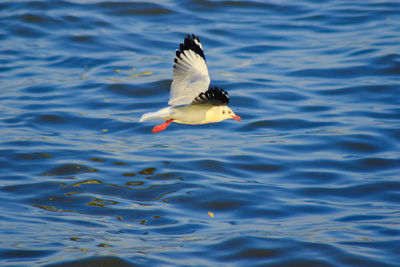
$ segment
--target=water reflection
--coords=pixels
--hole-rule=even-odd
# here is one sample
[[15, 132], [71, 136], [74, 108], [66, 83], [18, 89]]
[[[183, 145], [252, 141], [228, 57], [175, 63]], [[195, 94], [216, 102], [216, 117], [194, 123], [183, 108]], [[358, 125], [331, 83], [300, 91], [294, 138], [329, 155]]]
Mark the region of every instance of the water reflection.
[[69, 164], [65, 164], [56, 167], [47, 172], [43, 172], [42, 175], [57, 176], [69, 176], [81, 173], [92, 172], [97, 172], [99, 171], [95, 169], [90, 167], [78, 164], [74, 164], [73, 163]]
[[[160, 201], [165, 202], [172, 195], [177, 194], [184, 186], [181, 184], [182, 178], [170, 173], [157, 173], [157, 168], [153, 167], [148, 167], [141, 169], [136, 172], [125, 172], [127, 169], [132, 170], [128, 163], [116, 162], [110, 162], [109, 160], [98, 158], [91, 158], [90, 160], [96, 163], [96, 168], [90, 167], [86, 165], [71, 163], [59, 165], [53, 168], [49, 171], [43, 172], [42, 175], [50, 176], [57, 176], [60, 178], [72, 178], [81, 181], [68, 182], [56, 180], [49, 180], [47, 183], [60, 186], [56, 187], [52, 186], [52, 190], [43, 192], [33, 199], [31, 205], [37, 208], [52, 212], [72, 213], [76, 213], [84, 215], [99, 215], [112, 217], [116, 218], [120, 221], [128, 221], [137, 222], [142, 225], [153, 226], [166, 226], [177, 223], [169, 218], [165, 210], [160, 208], [158, 202]], [[104, 168], [112, 168], [115, 173], [117, 169], [121, 169], [121, 183], [117, 184], [113, 178], [113, 183], [107, 182], [107, 171], [103, 171]], [[129, 178], [135, 177], [135, 180], [130, 180], [122, 179], [122, 177]], [[81, 179], [88, 175], [92, 176], [92, 179]]]

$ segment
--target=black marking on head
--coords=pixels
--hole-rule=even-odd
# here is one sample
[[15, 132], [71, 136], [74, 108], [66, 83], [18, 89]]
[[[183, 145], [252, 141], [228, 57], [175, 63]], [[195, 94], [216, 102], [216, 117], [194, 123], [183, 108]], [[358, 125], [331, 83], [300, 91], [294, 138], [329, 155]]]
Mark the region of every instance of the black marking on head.
[[210, 87], [206, 92], [202, 93], [201, 93], [193, 100], [191, 104], [206, 104], [215, 106], [226, 105], [229, 103], [229, 97], [228, 93], [221, 88], [216, 87], [212, 88]]
[[[184, 42], [180, 44], [179, 50], [176, 50], [176, 58], [180, 58], [181, 53], [182, 53], [186, 50], [191, 50], [195, 52], [195, 53], [199, 55], [206, 61], [203, 50], [202, 49], [196, 42], [200, 43], [199, 37], [193, 34], [190, 37], [189, 33], [184, 40]], [[176, 59], [175, 62], [176, 64]]]

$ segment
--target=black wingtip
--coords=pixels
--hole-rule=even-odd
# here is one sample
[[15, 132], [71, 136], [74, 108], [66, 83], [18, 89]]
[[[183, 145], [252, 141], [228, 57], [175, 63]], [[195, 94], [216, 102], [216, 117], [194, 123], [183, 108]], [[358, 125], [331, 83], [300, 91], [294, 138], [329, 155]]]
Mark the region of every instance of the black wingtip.
[[215, 87], [211, 88], [211, 87], [205, 92], [201, 93], [193, 100], [192, 104], [205, 104], [217, 106], [222, 105], [228, 105], [229, 103], [229, 97], [228, 93], [221, 88]]
[[205, 56], [203, 51], [200, 45], [200, 41], [199, 37], [194, 34], [187, 34], [187, 35], [185, 38], [183, 43], [180, 43], [179, 50], [177, 50], [177, 57], [186, 50], [191, 50], [198, 54], [205, 60]]

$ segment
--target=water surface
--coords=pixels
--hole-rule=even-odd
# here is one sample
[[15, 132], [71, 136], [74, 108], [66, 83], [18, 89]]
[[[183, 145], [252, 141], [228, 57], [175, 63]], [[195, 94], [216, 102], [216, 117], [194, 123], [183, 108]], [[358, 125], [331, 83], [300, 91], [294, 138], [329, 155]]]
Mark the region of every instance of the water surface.
[[[1, 1], [0, 6], [0, 202], [0, 266], [158, 266], [396, 266], [400, 260], [400, 89], [400, 3], [396, 1], [259, 1]], [[204, 47], [212, 83], [227, 90], [231, 97], [230, 107], [243, 119], [241, 123], [231, 120], [215, 124], [196, 126], [172, 124], [164, 131], [155, 135], [150, 131], [158, 122], [138, 123], [141, 114], [164, 107], [168, 100], [175, 50], [188, 32], [199, 35]]]

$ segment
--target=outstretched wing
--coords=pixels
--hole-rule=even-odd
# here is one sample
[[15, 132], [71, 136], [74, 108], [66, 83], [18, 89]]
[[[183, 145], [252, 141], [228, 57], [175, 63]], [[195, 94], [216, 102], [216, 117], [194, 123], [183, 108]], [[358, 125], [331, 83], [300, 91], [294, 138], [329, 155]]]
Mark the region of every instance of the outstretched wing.
[[216, 106], [223, 105], [228, 105], [229, 101], [229, 97], [228, 93], [221, 88], [213, 87], [215, 88], [209, 88], [206, 92], [202, 93], [201, 93], [193, 100], [191, 104], [203, 104]]
[[173, 81], [171, 85], [169, 105], [173, 105], [173, 106], [190, 104], [199, 94], [207, 91], [210, 83], [210, 79], [202, 46], [198, 37], [193, 34], [190, 36], [188, 34], [183, 43], [180, 44], [180, 49], [176, 51], [176, 56], [174, 60]]

